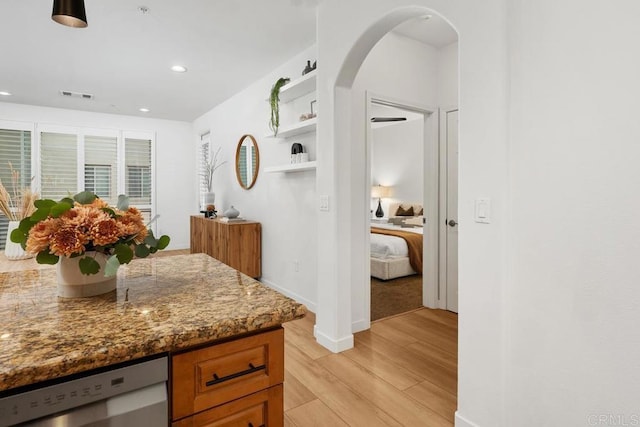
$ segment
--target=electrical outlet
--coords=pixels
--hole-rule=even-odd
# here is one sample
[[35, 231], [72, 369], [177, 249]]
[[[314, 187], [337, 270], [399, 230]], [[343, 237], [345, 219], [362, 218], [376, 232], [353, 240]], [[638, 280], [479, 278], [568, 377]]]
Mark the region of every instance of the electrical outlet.
[[293, 262], [294, 266], [294, 272], [299, 272], [299, 264], [298, 260], [294, 260]]

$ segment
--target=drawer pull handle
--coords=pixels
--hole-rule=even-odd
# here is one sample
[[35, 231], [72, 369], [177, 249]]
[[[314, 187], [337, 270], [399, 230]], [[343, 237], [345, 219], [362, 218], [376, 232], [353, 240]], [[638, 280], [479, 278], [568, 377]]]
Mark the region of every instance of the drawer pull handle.
[[[248, 427], [254, 427], [254, 425], [250, 422], [249, 421]], [[265, 425], [263, 424], [258, 427], [265, 427]]]
[[214, 379], [205, 383], [207, 387], [227, 381], [236, 378], [266, 369], [266, 365], [255, 366], [251, 363], [249, 363], [249, 369], [232, 374], [221, 378], [216, 374], [214, 372], [213, 377]]

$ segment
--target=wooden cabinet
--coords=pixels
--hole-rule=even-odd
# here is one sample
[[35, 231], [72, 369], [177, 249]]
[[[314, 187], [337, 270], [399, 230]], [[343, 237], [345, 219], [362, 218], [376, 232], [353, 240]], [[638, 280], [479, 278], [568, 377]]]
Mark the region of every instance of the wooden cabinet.
[[228, 223], [223, 222], [218, 219], [209, 219], [197, 216], [192, 216], [190, 222], [190, 245], [191, 253], [205, 253], [253, 278], [259, 278], [261, 274], [261, 224], [253, 221], [232, 222]]
[[284, 329], [278, 329], [215, 345], [172, 356], [172, 427], [183, 427], [262, 426], [279, 427], [283, 425], [284, 337]]

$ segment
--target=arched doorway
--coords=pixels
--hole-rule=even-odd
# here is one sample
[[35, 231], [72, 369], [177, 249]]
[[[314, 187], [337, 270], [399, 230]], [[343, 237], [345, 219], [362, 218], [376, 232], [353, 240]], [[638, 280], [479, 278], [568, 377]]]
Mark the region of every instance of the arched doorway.
[[[358, 40], [343, 63], [334, 87], [334, 135], [347, 135], [349, 155], [343, 156], [341, 152], [337, 157], [339, 168], [349, 170], [349, 180], [341, 180], [338, 190], [350, 194], [348, 220], [352, 230], [348, 230], [349, 240], [350, 275], [349, 279], [350, 289], [349, 299], [351, 312], [352, 332], [369, 328], [369, 259], [366, 254], [370, 222], [366, 213], [369, 209], [369, 172], [367, 163], [359, 160], [366, 150], [366, 107], [367, 99], [354, 92], [353, 86], [361, 66], [374, 47], [392, 30], [401, 23], [438, 14], [434, 10], [424, 7], [411, 6], [397, 9], [391, 12], [370, 27]], [[425, 305], [434, 308], [438, 307], [438, 257], [439, 215], [437, 207], [433, 208], [426, 226], [430, 237], [429, 243], [434, 243], [431, 253], [430, 265], [426, 267], [429, 273], [425, 277]], [[426, 134], [431, 136], [436, 152], [425, 152], [425, 166], [438, 168], [437, 152], [438, 124], [437, 114], [426, 115], [425, 126]], [[433, 112], [437, 106], [433, 101], [427, 102], [414, 98], [415, 103]], [[438, 187], [428, 190], [437, 197]]]

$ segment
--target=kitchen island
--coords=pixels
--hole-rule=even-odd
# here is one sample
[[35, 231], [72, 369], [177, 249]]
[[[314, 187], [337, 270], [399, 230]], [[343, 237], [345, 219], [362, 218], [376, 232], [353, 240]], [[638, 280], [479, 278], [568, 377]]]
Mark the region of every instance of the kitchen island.
[[32, 270], [0, 274], [0, 391], [33, 384], [163, 353], [171, 355], [229, 340], [278, 329], [282, 323], [304, 316], [307, 308], [205, 254], [193, 254], [135, 260], [119, 269], [117, 291], [96, 297], [65, 300], [56, 296], [56, 269]]

